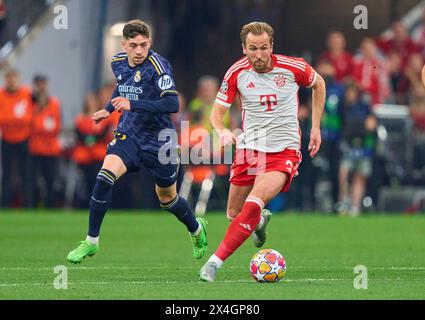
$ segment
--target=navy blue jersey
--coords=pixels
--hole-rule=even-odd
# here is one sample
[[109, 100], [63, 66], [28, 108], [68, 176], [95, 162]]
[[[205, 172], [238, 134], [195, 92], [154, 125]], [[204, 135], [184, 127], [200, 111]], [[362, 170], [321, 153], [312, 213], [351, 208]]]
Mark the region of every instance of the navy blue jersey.
[[[170, 63], [163, 57], [151, 50], [150, 49], [148, 56], [142, 64], [132, 67], [128, 64], [128, 58], [126, 53], [121, 53], [114, 56], [111, 63], [112, 69], [117, 81], [117, 86], [115, 95], [125, 97], [132, 103], [139, 103], [143, 104], [143, 100], [157, 101], [163, 98], [167, 95], [177, 95], [177, 93]], [[160, 132], [165, 129], [175, 129], [168, 113], [162, 112], [152, 112], [146, 111], [142, 112], [124, 111], [122, 116], [118, 125], [117, 131], [128, 136], [134, 140], [141, 150], [157, 152], [168, 141], [159, 141], [158, 137]]]

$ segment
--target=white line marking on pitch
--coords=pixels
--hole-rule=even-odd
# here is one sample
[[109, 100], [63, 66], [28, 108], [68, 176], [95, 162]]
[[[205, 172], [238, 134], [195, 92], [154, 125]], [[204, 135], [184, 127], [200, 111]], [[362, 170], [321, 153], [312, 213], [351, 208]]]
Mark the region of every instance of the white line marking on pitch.
[[[100, 285], [123, 284], [135, 285], [150, 284], [176, 284], [197, 283], [201, 283], [199, 280], [193, 281], [118, 281], [114, 282], [108, 281], [89, 281], [69, 282], [69, 285], [77, 286], [80, 285]], [[352, 281], [352, 279], [338, 278], [308, 278], [304, 279], [286, 279], [282, 281], [283, 283], [288, 282], [318, 282], [341, 281]], [[51, 283], [0, 283], [0, 287], [8, 287], [31, 286], [51, 286]], [[253, 280], [223, 280], [221, 281], [215, 281], [215, 283], [257, 283]], [[389, 278], [385, 278], [381, 279], [373, 279], [376, 281], [410, 281], [413, 279]], [[415, 279], [415, 281], [419, 280], [424, 281], [425, 279]]]
[[[108, 266], [95, 266], [91, 267], [83, 266], [71, 266], [67, 269], [76, 270], [130, 270], [153, 269], [170, 269], [170, 266], [148, 266], [130, 267], [118, 266], [114, 267]], [[391, 267], [369, 267], [368, 270], [425, 270], [425, 267], [413, 267], [409, 266], [403, 267], [389, 266]], [[27, 270], [31, 271], [40, 270], [52, 270], [54, 267], [0, 267], [0, 270], [6, 270], [4, 271], [13, 270]], [[300, 269], [313, 270], [317, 269], [326, 270], [334, 270], [334, 267], [318, 266], [291, 266], [290, 269]], [[243, 267], [233, 266], [229, 266], [225, 269], [244, 269]], [[353, 267], [340, 267], [339, 269], [353, 269]], [[185, 269], [198, 269], [198, 267], [185, 267]]]

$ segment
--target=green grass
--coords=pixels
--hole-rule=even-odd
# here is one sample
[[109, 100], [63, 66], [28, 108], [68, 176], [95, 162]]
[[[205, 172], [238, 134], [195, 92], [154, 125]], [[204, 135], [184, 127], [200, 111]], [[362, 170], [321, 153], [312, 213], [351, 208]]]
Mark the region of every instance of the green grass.
[[[111, 212], [106, 216], [103, 226], [99, 252], [94, 258], [88, 258], [80, 265], [70, 265], [65, 259], [67, 254], [86, 235], [88, 215], [81, 212], [17, 212], [0, 213], [0, 299], [221, 299], [425, 299], [425, 216], [367, 215], [355, 219], [321, 215], [275, 214], [269, 226], [267, 247], [275, 249], [285, 255], [287, 263], [287, 276], [283, 281], [273, 284], [259, 284], [253, 281], [248, 270], [249, 260], [256, 250], [250, 238], [220, 269], [215, 283], [203, 283], [198, 281], [198, 270], [207, 259], [193, 260], [190, 239], [184, 227], [172, 216], [162, 212], [139, 213]], [[208, 256], [214, 252], [222, 238], [228, 224], [223, 214], [208, 213], [207, 217], [209, 242]], [[368, 269], [368, 290], [357, 290], [352, 286], [355, 275], [353, 270], [356, 265], [365, 265]], [[53, 282], [57, 275], [53, 270], [56, 265], [68, 266], [68, 290], [54, 289]]]

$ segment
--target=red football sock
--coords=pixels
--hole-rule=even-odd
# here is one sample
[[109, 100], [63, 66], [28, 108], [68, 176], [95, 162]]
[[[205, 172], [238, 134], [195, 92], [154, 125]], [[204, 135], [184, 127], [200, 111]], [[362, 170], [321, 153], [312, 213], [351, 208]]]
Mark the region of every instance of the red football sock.
[[225, 236], [219, 247], [215, 253], [215, 255], [223, 261], [227, 259], [252, 233], [259, 222], [261, 217], [261, 212], [264, 206], [263, 201], [257, 197], [251, 195], [247, 199], [240, 214], [232, 221], [228, 228]]

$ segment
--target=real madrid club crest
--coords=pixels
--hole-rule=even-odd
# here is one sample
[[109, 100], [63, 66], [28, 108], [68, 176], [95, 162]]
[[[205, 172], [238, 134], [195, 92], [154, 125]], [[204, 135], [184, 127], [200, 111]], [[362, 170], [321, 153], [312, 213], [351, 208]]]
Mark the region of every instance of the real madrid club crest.
[[136, 75], [135, 73], [134, 81], [138, 83], [139, 82], [141, 81], [141, 75], [140, 70], [137, 70]]

